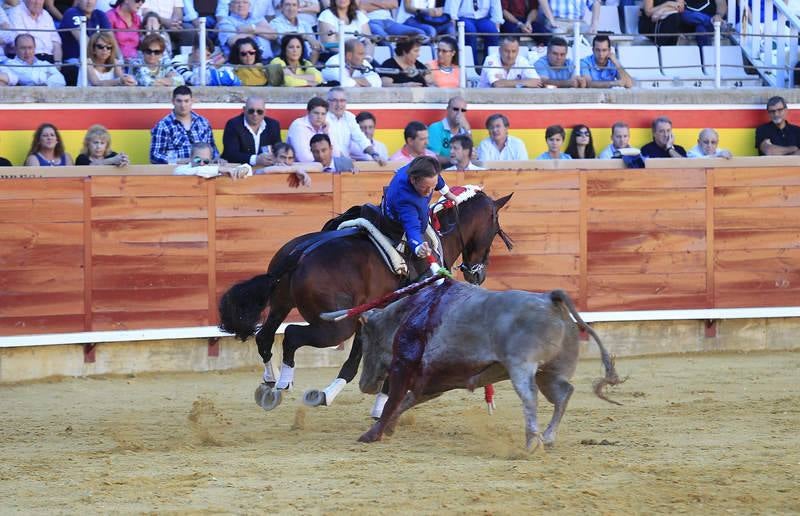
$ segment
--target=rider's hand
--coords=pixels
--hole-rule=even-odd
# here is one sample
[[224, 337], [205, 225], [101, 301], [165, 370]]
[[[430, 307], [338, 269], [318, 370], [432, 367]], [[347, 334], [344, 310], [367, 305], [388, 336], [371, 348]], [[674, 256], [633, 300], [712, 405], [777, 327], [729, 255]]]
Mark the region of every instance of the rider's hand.
[[420, 258], [425, 258], [431, 254], [431, 248], [427, 242], [423, 242], [416, 247], [414, 251], [416, 256]]

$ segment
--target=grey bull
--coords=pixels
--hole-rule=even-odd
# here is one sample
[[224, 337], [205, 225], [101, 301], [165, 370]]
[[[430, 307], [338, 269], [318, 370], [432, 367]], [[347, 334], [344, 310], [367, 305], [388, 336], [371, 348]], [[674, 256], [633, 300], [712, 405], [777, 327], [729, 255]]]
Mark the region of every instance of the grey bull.
[[[568, 294], [560, 290], [540, 294], [521, 291], [492, 291], [447, 279], [442, 285], [429, 287], [382, 310], [374, 310], [366, 313], [360, 335], [364, 356], [360, 387], [364, 393], [376, 394], [385, 379], [389, 377], [389, 398], [379, 420], [358, 440], [365, 442], [380, 440], [384, 432], [391, 436], [400, 414], [413, 406], [437, 397], [449, 390], [460, 388], [470, 389], [510, 379], [523, 404], [527, 448], [554, 444], [559, 424], [574, 388], [569, 382], [576, 369], [579, 353], [579, 325], [584, 326], [599, 346], [605, 375], [594, 383], [594, 391], [601, 398], [612, 403], [604, 394], [603, 387], [620, 383], [613, 361], [594, 330], [583, 322]], [[553, 416], [544, 433], [540, 434], [537, 418], [537, 394], [539, 390], [554, 406]]]

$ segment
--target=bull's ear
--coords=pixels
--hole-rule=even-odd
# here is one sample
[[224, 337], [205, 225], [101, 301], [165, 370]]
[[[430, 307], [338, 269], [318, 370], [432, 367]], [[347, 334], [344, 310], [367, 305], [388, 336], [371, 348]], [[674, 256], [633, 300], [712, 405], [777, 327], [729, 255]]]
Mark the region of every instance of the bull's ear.
[[500, 210], [511, 198], [513, 195], [513, 191], [512, 193], [508, 195], [494, 201], [494, 204], [496, 208], [496, 210]]

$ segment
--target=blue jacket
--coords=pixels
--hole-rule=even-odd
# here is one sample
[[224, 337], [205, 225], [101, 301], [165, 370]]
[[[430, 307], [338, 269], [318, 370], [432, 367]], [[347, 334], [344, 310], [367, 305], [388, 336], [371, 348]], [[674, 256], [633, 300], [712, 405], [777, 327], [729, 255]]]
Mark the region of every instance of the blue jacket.
[[[398, 170], [389, 184], [385, 193], [382, 210], [384, 215], [391, 220], [401, 224], [406, 234], [407, 241], [413, 250], [424, 241], [423, 233], [428, 224], [428, 209], [432, 195], [425, 197], [420, 195], [411, 183], [407, 174], [408, 164]], [[440, 175], [435, 189], [439, 191], [447, 185]]]

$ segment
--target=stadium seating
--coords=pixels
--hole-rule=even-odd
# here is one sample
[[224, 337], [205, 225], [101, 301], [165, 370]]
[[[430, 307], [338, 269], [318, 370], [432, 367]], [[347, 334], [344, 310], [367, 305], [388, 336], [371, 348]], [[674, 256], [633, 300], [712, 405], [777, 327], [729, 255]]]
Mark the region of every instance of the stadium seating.
[[460, 62], [465, 67], [467, 86], [470, 87], [477, 87], [480, 77], [476, 70], [471, 46], [465, 46], [465, 50], [460, 56]]
[[392, 51], [391, 47], [385, 46], [375, 46], [374, 51], [373, 58], [376, 63], [381, 64], [392, 56]]
[[420, 48], [420, 53], [418, 59], [422, 63], [426, 64], [433, 60], [433, 52], [431, 46], [427, 45], [422, 45]]
[[[734, 87], [746, 87], [761, 86], [763, 83], [759, 75], [750, 75], [745, 71], [741, 47], [737, 46], [722, 46], [720, 49], [721, 77], [723, 86]], [[702, 53], [705, 73], [713, 79], [715, 75], [716, 54], [713, 46], [703, 46]]]
[[630, 45], [626, 46], [618, 46], [617, 53], [621, 64], [629, 74], [636, 82], [636, 86], [644, 88], [662, 88], [668, 86], [668, 79], [661, 71], [659, 64], [659, 55], [657, 46], [649, 46]]
[[703, 72], [702, 64], [699, 47], [692, 45], [684, 46], [661, 46], [660, 51], [662, 72], [668, 79], [672, 79], [672, 85], [693, 88], [712, 87], [713, 83]]

